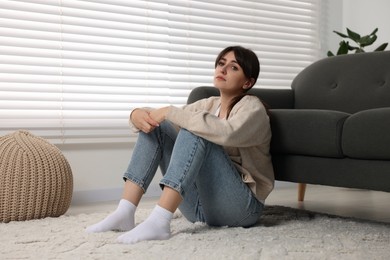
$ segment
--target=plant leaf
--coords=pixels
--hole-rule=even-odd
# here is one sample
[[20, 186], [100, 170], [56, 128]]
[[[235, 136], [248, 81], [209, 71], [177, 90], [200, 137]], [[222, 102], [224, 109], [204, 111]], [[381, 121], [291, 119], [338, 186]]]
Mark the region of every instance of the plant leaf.
[[361, 36], [357, 33], [347, 28], [347, 31], [349, 38], [356, 42], [358, 42], [360, 40]]
[[341, 41], [340, 44], [340, 46], [338, 50], [337, 55], [343, 55], [348, 53], [348, 49], [349, 43], [344, 41]]
[[379, 47], [374, 50], [375, 51], [381, 51], [385, 50], [388, 44], [389, 43], [383, 43], [383, 44], [379, 46]]
[[372, 44], [377, 40], [377, 36], [375, 35], [371, 35], [373, 36], [367, 35], [369, 36], [363, 36], [360, 40], [360, 46], [363, 47], [368, 46]]
[[335, 33], [339, 35], [340, 37], [345, 38], [349, 38], [348, 35], [346, 35], [342, 33], [336, 31], [332, 31]]
[[375, 35], [378, 30], [378, 28], [377, 28], [369, 35]]
[[328, 51], [327, 54], [328, 57], [331, 57], [335, 55], [330, 51]]

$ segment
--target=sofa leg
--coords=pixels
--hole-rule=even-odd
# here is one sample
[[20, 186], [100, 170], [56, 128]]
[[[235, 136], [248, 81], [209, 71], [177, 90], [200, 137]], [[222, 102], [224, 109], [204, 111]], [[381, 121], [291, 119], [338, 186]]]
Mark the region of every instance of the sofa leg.
[[302, 202], [303, 201], [304, 201], [305, 194], [306, 188], [306, 184], [304, 183], [299, 183], [298, 186], [298, 201]]

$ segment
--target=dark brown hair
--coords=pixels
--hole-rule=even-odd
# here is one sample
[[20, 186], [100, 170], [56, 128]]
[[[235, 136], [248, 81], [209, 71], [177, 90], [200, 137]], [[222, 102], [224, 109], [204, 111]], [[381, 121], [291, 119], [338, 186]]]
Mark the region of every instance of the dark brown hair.
[[241, 46], [229, 46], [220, 52], [215, 61], [215, 69], [217, 66], [219, 61], [229, 52], [233, 51], [236, 60], [239, 65], [242, 69], [244, 74], [248, 79], [254, 79], [252, 86], [244, 90], [242, 94], [233, 99], [231, 104], [229, 106], [227, 113], [227, 117], [228, 117], [234, 105], [238, 103], [246, 94], [246, 92], [254, 86], [258, 78], [260, 70], [260, 64], [257, 56], [252, 50], [245, 48]]

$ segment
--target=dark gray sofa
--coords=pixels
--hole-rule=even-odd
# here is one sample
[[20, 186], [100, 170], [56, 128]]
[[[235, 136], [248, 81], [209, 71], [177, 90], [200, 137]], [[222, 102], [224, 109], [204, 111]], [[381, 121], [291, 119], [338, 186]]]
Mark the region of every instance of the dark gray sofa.
[[[326, 58], [313, 63], [298, 74], [292, 83], [291, 89], [251, 89], [250, 93], [259, 97], [270, 107], [271, 124], [273, 136], [271, 146], [271, 151], [276, 180], [292, 182], [303, 184], [312, 184], [383, 191], [390, 192], [390, 51], [355, 54], [351, 54]], [[188, 99], [188, 103], [211, 96], [218, 95], [218, 90], [213, 87], [199, 87], [192, 90]], [[299, 199], [303, 200], [305, 185], [301, 185]]]

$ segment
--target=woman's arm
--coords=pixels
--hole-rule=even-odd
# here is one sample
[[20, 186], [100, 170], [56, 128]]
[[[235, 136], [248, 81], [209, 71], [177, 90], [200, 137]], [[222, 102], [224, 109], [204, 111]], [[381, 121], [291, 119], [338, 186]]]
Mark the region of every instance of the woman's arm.
[[[131, 129], [135, 132], [141, 131], [147, 133], [151, 132], [155, 127], [158, 127], [161, 122], [165, 120], [172, 106], [168, 106], [164, 107], [158, 109], [148, 108], [147, 107], [134, 109], [130, 114], [129, 122]], [[199, 100], [191, 104], [185, 105], [177, 109], [189, 110], [189, 111], [201, 109], [205, 109], [204, 106], [207, 100]]]
[[205, 110], [196, 110], [192, 111], [184, 110], [173, 107], [168, 111], [166, 118], [175, 124], [190, 131], [197, 135], [217, 144], [226, 146], [239, 147], [247, 147], [257, 145], [268, 142], [271, 136], [269, 120], [265, 108], [261, 102], [257, 97], [250, 96], [246, 96], [234, 106], [228, 119], [221, 119]]
[[156, 122], [160, 123], [165, 120], [170, 108], [168, 105], [167, 107], [163, 107], [158, 109], [156, 109], [150, 112], [150, 117]]

